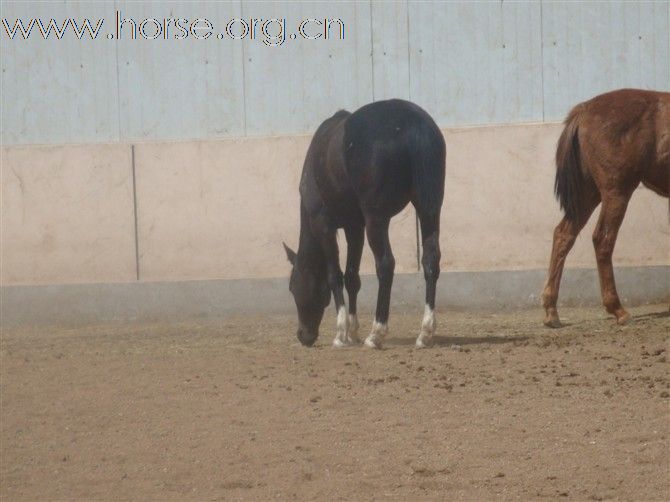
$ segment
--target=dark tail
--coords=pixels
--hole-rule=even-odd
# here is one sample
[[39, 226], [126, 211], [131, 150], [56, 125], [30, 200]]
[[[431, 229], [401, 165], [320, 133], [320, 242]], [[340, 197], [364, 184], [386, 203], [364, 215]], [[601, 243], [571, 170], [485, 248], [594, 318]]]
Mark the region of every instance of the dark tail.
[[572, 221], [576, 220], [582, 212], [587, 185], [590, 180], [586, 176], [582, 168], [580, 157], [580, 148], [578, 134], [578, 125], [580, 109], [576, 107], [570, 113], [565, 122], [565, 126], [558, 142], [556, 156], [556, 171], [554, 187], [555, 194], [567, 218]]
[[443, 201], [444, 193], [445, 167], [446, 157], [446, 145], [441, 132], [435, 123], [431, 122], [423, 124], [416, 128], [416, 133], [411, 140], [410, 148], [412, 175], [412, 181], [416, 191], [416, 198], [417, 208], [420, 214], [434, 214], [439, 213]]

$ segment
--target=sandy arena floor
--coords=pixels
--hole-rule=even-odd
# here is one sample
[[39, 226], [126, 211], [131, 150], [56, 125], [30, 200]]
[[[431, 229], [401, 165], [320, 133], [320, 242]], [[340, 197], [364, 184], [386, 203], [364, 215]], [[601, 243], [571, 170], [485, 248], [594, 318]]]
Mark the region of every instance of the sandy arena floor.
[[543, 328], [541, 310], [501, 313], [441, 312], [437, 347], [423, 351], [412, 348], [421, 315], [392, 313], [390, 337], [385, 350], [377, 352], [362, 348], [331, 350], [335, 319], [327, 319], [317, 348], [303, 349], [294, 337], [294, 317], [247, 317], [195, 323], [112, 325], [81, 329], [4, 330], [1, 347], [1, 500], [150, 500], [323, 499], [458, 499], [465, 500], [566, 498], [580, 500], [667, 500], [670, 495], [670, 377], [668, 362], [670, 322], [667, 304], [633, 308], [634, 322], [621, 329], [599, 309], [562, 309], [562, 320], [571, 324], [557, 331]]

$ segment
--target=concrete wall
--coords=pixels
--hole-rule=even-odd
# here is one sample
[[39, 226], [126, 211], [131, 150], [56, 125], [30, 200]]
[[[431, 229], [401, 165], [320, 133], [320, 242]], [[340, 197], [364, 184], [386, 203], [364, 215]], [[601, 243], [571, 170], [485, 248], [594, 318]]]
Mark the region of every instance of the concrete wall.
[[[71, 146], [11, 147], [2, 148], [2, 276], [4, 285], [111, 282], [201, 279], [227, 279], [284, 277], [289, 268], [280, 245], [283, 240], [295, 247], [298, 234], [298, 178], [310, 137], [297, 136], [210, 141]], [[549, 255], [553, 228], [561, 217], [552, 193], [554, 148], [562, 126], [554, 124], [444, 129], [448, 150], [445, 205], [442, 214], [442, 266], [446, 271], [513, 270], [545, 269]], [[614, 254], [617, 266], [670, 265], [667, 201], [641, 187], [633, 198]], [[392, 222], [392, 240], [399, 273], [417, 271], [414, 213], [408, 208]], [[594, 217], [567, 260], [568, 267], [594, 267], [594, 259], [590, 238]], [[366, 246], [362, 271], [374, 272], [371, 254]]]
[[[199, 316], [257, 303], [269, 308], [290, 306], [285, 279], [289, 269], [280, 241], [296, 246], [298, 232], [298, 176], [314, 127], [339, 108], [354, 109], [370, 101], [392, 97], [409, 98], [426, 108], [444, 130], [448, 148], [446, 198], [442, 216], [443, 276], [439, 298], [458, 305], [536, 304], [559, 212], [552, 195], [554, 150], [561, 120], [573, 104], [604, 91], [624, 86], [670, 90], [670, 2], [298, 2], [78, 2], [3, 1], [1, 17], [12, 25], [16, 19], [104, 19], [104, 28], [97, 40], [77, 40], [71, 33], [58, 40], [9, 38], [0, 27], [1, 142], [0, 155], [0, 307], [4, 321], [132, 318], [170, 315], [180, 308]], [[339, 18], [345, 23], [345, 39], [288, 41], [280, 47], [267, 47], [259, 40], [109, 40], [117, 11], [136, 20], [170, 17], [207, 18], [220, 28], [231, 18], [285, 18], [290, 32], [305, 18]], [[641, 188], [632, 200], [614, 255], [623, 299], [656, 300], [666, 291], [670, 268], [667, 202]], [[398, 272], [394, 302], [422, 296], [417, 264], [415, 215], [408, 208], [392, 222], [391, 235]], [[596, 299], [597, 289], [593, 271], [568, 273], [562, 299]], [[566, 264], [573, 269], [594, 268], [590, 237], [595, 217], [578, 240]], [[362, 272], [373, 274], [372, 253], [365, 247]], [[372, 289], [361, 296], [363, 302], [373, 299]]]
[[63, 146], [3, 148], [1, 152], [1, 213], [0, 222], [2, 241], [0, 245], [3, 284], [128, 281], [136, 279], [132, 166], [130, 145], [82, 145], [78, 146]]
[[[184, 2], [53, 2], [2, 1], [2, 16], [12, 25], [17, 18], [67, 19], [105, 19], [99, 39], [78, 41], [70, 32], [60, 40], [42, 40], [35, 31], [29, 40], [9, 39], [1, 27], [2, 142], [6, 145], [46, 143], [127, 142], [142, 140], [189, 140], [237, 136], [310, 133], [327, 116], [340, 108], [354, 109], [370, 101], [391, 97], [408, 98], [427, 108], [441, 126], [561, 120], [573, 104], [608, 90], [626, 86], [670, 90], [670, 2], [371, 2]], [[286, 18], [287, 29], [295, 33], [298, 21], [308, 18], [339, 18], [345, 23], [345, 40], [289, 40], [280, 47], [266, 47], [261, 40], [109, 40], [105, 37], [114, 31], [116, 10], [133, 19], [177, 17], [210, 19], [219, 30], [230, 18]]]

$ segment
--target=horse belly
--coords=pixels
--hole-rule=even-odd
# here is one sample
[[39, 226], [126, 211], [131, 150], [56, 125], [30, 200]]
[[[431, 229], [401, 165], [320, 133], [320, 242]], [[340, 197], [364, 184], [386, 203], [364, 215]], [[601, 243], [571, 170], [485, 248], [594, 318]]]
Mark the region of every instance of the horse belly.
[[668, 94], [668, 98], [660, 101], [656, 119], [656, 144], [654, 160], [644, 176], [642, 181], [644, 185], [659, 194], [668, 197], [670, 192], [670, 94]]
[[670, 177], [669, 173], [670, 169], [669, 165], [666, 163], [665, 167], [659, 165], [657, 169], [653, 169], [648, 172], [642, 180], [642, 184], [646, 187], [660, 195], [665, 197], [669, 197], [670, 191]]

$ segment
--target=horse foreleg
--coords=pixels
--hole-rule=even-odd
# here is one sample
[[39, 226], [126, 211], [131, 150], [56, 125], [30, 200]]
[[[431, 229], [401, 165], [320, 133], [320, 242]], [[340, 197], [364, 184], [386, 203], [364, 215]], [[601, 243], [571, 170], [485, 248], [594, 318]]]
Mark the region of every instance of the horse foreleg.
[[631, 194], [612, 194], [604, 195], [598, 222], [593, 234], [593, 241], [597, 263], [600, 281], [602, 300], [607, 311], [615, 316], [619, 324], [625, 324], [630, 318], [630, 314], [622, 307], [616, 288], [612, 260], [612, 256], [619, 229], [623, 220]]
[[440, 260], [441, 256], [439, 242], [439, 213], [435, 216], [420, 215], [421, 230], [423, 247], [422, 263], [426, 285], [425, 298], [425, 310], [420, 333], [417, 338], [416, 345], [419, 349], [431, 346], [433, 342], [433, 336], [436, 325], [434, 309], [435, 310], [436, 285], [440, 272]]
[[552, 248], [548, 276], [541, 296], [546, 315], [544, 324], [549, 327], [556, 328], [561, 326], [557, 310], [557, 302], [562, 274], [564, 268], [565, 260], [575, 241], [578, 235], [588, 220], [600, 200], [594, 197], [589, 204], [584, 206], [583, 213], [574, 221], [564, 217], [554, 230]]
[[389, 219], [369, 219], [366, 223], [366, 230], [368, 241], [374, 255], [379, 285], [375, 318], [371, 332], [365, 341], [365, 345], [371, 348], [381, 348], [388, 331], [388, 323], [390, 299], [395, 265], [395, 260], [391, 248], [388, 234], [389, 224]]
[[357, 317], [357, 295], [361, 286], [361, 282], [359, 272], [360, 264], [364, 242], [364, 226], [354, 226], [344, 228], [348, 246], [346, 268], [344, 276], [344, 283], [348, 294], [349, 302], [349, 308], [347, 341], [350, 343], [360, 343], [358, 332], [359, 325]]
[[336, 230], [332, 229], [324, 233], [321, 237], [321, 245], [326, 259], [327, 275], [328, 284], [334, 298], [337, 315], [337, 329], [335, 338], [333, 341], [333, 347], [342, 347], [348, 345], [347, 341], [348, 321], [343, 291], [343, 275], [339, 263], [339, 249], [337, 243]]

